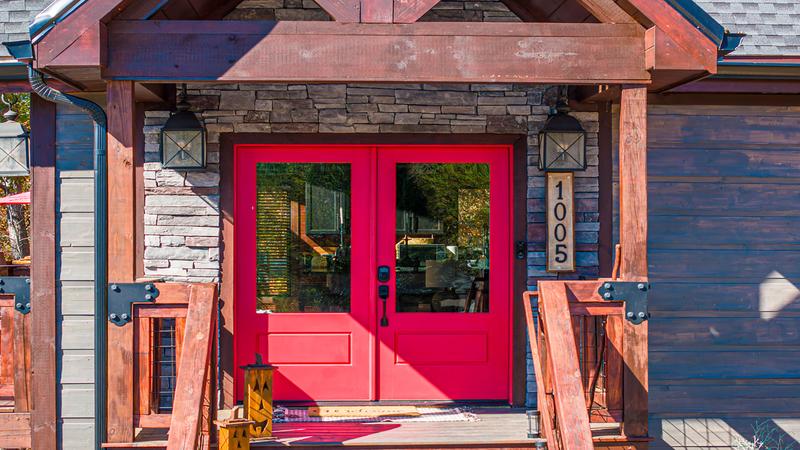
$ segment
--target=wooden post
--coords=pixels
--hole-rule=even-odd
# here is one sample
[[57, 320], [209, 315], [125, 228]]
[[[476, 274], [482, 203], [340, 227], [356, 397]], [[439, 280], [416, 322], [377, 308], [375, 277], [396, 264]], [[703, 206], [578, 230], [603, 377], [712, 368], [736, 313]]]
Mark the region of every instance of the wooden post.
[[[108, 282], [133, 282], [135, 277], [135, 197], [134, 126], [136, 122], [134, 115], [134, 82], [111, 80], [107, 86], [108, 138]], [[134, 324], [130, 323], [120, 327], [108, 322], [107, 379], [107, 439], [110, 443], [133, 442], [134, 434], [133, 420], [134, 404], [133, 370]]]
[[246, 419], [227, 419], [229, 420], [217, 421], [216, 423], [219, 427], [219, 450], [250, 450], [250, 441], [249, 428], [254, 422]]
[[246, 418], [254, 422], [250, 427], [250, 436], [256, 438], [270, 437], [272, 435], [273, 413], [273, 407], [272, 403], [273, 367], [269, 365], [259, 364], [255, 364], [242, 367], [245, 372], [245, 404]]
[[17, 322], [30, 321], [30, 354], [36, 355], [31, 361], [31, 383], [30, 387], [31, 405], [31, 448], [42, 449], [56, 448], [56, 305], [55, 298], [56, 262], [55, 201], [56, 190], [55, 167], [56, 158], [55, 141], [56, 105], [35, 95], [31, 95], [31, 102], [31, 189], [32, 214], [31, 277], [31, 318]]
[[[647, 166], [646, 158], [647, 142], [647, 89], [642, 86], [625, 86], [621, 89], [619, 154], [620, 180], [619, 187], [620, 205], [621, 279], [625, 281], [647, 281], [648, 274], [647, 259]], [[623, 399], [624, 404], [623, 433], [630, 437], [648, 436], [648, 321], [635, 325], [625, 319], [623, 327], [624, 346], [623, 350], [624, 372]]]

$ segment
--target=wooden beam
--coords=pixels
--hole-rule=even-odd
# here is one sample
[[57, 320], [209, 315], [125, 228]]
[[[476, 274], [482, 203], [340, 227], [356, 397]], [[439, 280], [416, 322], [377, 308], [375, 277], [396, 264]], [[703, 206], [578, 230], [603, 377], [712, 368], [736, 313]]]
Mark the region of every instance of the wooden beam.
[[666, 1], [640, 0], [619, 0], [620, 5], [626, 10], [635, 12], [634, 16], [638, 16], [637, 20], [649, 28], [651, 24], [657, 27], [670, 37], [673, 42], [682, 49], [682, 53], [701, 64], [708, 73], [716, 73], [718, 45], [685, 18]]
[[[108, 137], [108, 282], [133, 282], [135, 278], [135, 182], [134, 130], [135, 118], [134, 81], [109, 81], [107, 91]], [[117, 326], [109, 322], [108, 329], [107, 421], [107, 442], [133, 442], [133, 401], [134, 391], [132, 381], [133, 375], [134, 325]]]
[[347, 23], [356, 23], [361, 21], [361, 0], [317, 0], [317, 4], [331, 16], [336, 22]]
[[644, 65], [644, 35], [638, 26], [625, 24], [455, 23], [419, 23], [402, 25], [342, 24], [324, 22], [194, 21], [123, 21], [112, 23], [109, 29], [108, 65], [104, 73], [105, 78], [163, 81], [213, 80], [223, 82], [286, 81], [325, 82], [370, 81], [375, 82], [507, 82], [579, 84], [649, 82], [650, 76]]
[[96, 33], [100, 23], [108, 20], [134, 0], [94, 0], [88, 5], [84, 5], [75, 9], [75, 11], [68, 15], [51, 30], [39, 41], [35, 45], [36, 58], [35, 63], [38, 68], [44, 67], [59, 56], [64, 51], [73, 47], [80, 48], [86, 53], [86, 35], [90, 33]]
[[415, 22], [420, 18], [439, 2], [439, 0], [394, 0], [394, 10], [393, 19], [394, 23], [411, 23]]
[[[619, 144], [619, 185], [621, 262], [620, 275], [622, 280], [648, 282], [647, 249], [648, 211], [647, 206], [647, 91], [644, 86], [625, 86], [621, 89]], [[630, 437], [643, 437], [648, 435], [648, 321], [636, 325], [625, 319], [623, 327], [624, 342], [623, 357], [625, 368], [623, 392], [624, 404], [623, 433]]]
[[32, 225], [31, 236], [35, 237], [31, 243], [31, 286], [30, 353], [36, 357], [31, 359], [31, 400], [33, 404], [30, 420], [32, 432], [31, 439], [32, 448], [50, 449], [57, 447], [56, 430], [56, 325], [56, 206], [55, 198], [57, 190], [55, 172], [56, 155], [55, 142], [56, 105], [34, 94], [31, 98], [31, 181]]

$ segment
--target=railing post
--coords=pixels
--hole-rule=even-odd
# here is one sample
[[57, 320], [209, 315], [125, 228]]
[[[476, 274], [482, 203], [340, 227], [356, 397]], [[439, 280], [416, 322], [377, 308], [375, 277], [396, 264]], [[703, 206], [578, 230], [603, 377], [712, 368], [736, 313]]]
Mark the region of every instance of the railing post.
[[[135, 277], [135, 218], [134, 207], [135, 197], [134, 126], [135, 122], [134, 83], [126, 80], [120, 81], [113, 80], [108, 82], [107, 93], [108, 131], [108, 278], [110, 282], [124, 283], [133, 282]], [[132, 442], [134, 437], [134, 426], [133, 422], [134, 408], [133, 365], [134, 325], [117, 326], [107, 322], [107, 441], [113, 443]]]
[[[625, 281], [647, 281], [648, 274], [647, 259], [647, 90], [645, 86], [623, 86], [621, 90], [619, 144], [620, 241], [622, 249], [621, 278]], [[628, 437], [642, 437], [648, 435], [648, 321], [635, 325], [625, 319], [623, 327], [624, 345], [623, 351], [624, 371], [623, 397], [624, 403], [623, 432]]]

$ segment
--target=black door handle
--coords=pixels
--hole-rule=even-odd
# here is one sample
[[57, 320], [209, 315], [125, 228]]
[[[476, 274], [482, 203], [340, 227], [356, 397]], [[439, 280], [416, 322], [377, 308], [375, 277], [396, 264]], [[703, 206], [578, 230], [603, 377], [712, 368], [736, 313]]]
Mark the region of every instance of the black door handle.
[[380, 321], [380, 327], [388, 327], [387, 306], [387, 300], [389, 296], [389, 285], [378, 285], [378, 296], [382, 302], [382, 317]]

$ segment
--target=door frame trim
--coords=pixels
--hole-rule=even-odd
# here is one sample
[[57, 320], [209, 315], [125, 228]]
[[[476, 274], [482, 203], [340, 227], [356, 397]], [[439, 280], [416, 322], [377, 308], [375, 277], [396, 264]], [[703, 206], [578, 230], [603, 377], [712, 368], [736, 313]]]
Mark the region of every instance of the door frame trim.
[[[221, 267], [220, 280], [221, 315], [220, 328], [221, 365], [220, 369], [224, 408], [232, 408], [235, 403], [234, 380], [234, 342], [233, 335], [235, 331], [234, 286], [233, 274], [235, 270], [234, 257], [234, 240], [235, 232], [234, 213], [235, 174], [234, 147], [241, 144], [279, 145], [284, 144], [309, 144], [396, 145], [415, 144], [444, 145], [506, 145], [512, 147], [510, 180], [513, 207], [511, 221], [513, 225], [512, 242], [527, 240], [527, 135], [519, 134], [343, 134], [295, 133], [280, 134], [264, 133], [221, 133], [220, 138], [220, 214], [221, 218], [220, 263]], [[510, 358], [511, 372], [509, 397], [515, 407], [525, 405], [527, 386], [525, 319], [521, 297], [527, 286], [527, 261], [514, 258], [512, 252], [513, 276], [511, 318], [513, 329], [510, 339], [512, 345]]]

